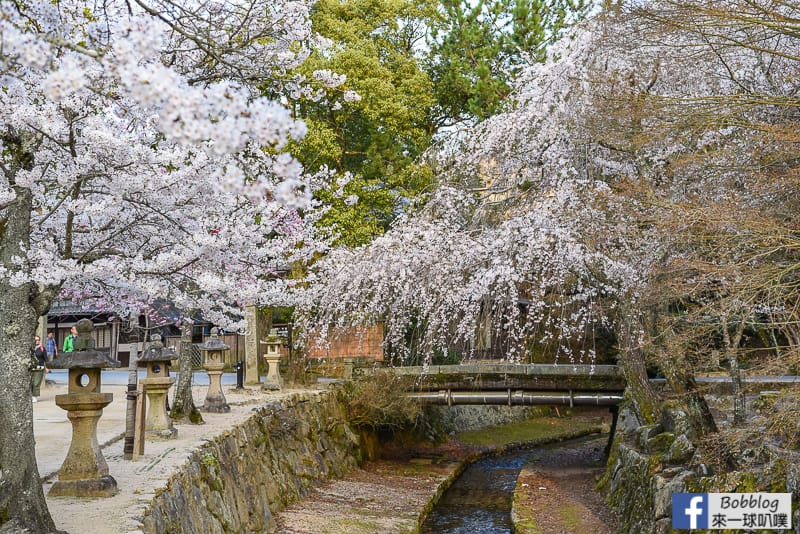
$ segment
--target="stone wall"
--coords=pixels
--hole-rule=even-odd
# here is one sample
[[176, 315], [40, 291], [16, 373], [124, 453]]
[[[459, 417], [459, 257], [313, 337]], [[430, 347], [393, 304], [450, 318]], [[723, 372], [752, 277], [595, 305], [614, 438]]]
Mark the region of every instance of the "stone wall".
[[442, 431], [446, 433], [458, 433], [527, 420], [547, 412], [550, 408], [529, 406], [471, 405], [462, 405], [458, 406], [425, 406], [425, 420], [438, 423]]
[[[716, 459], [704, 457], [696, 446], [697, 439], [690, 427], [687, 413], [678, 402], [666, 401], [662, 409], [662, 419], [659, 424], [642, 425], [629, 405], [622, 407], [614, 440], [605, 475], [599, 485], [606, 493], [608, 503], [621, 520], [622, 532], [637, 534], [667, 534], [671, 532], [671, 499], [673, 493], [685, 492], [694, 493], [717, 492], [725, 493], [780, 492], [792, 493], [792, 503], [800, 502], [800, 465], [787, 461], [776, 454], [764, 443], [753, 442], [751, 448], [739, 461], [738, 469], [715, 474], [711, 466]], [[793, 508], [792, 532], [800, 534], [800, 507]]]
[[167, 487], [154, 497], [143, 518], [143, 532], [156, 533], [202, 532], [210, 533], [244, 532], [274, 532], [273, 514], [290, 503], [301, 498], [315, 482], [334, 477], [340, 477], [357, 466], [359, 456], [358, 439], [347, 426], [342, 406], [337, 403], [333, 394], [327, 393], [314, 394], [306, 393], [255, 408], [251, 418], [205, 444], [194, 453], [185, 466], [168, 481]]

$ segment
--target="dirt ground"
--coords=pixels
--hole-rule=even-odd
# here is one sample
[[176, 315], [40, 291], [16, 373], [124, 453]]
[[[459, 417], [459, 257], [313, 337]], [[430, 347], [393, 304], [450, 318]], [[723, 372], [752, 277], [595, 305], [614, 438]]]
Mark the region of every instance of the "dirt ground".
[[595, 488], [596, 481], [602, 475], [605, 463], [602, 454], [608, 436], [602, 436], [582, 443], [573, 447], [555, 449], [535, 458], [523, 468], [518, 479], [514, 503], [517, 531], [521, 534], [611, 534], [617, 531], [617, 521], [610, 512], [601, 495]]
[[424, 509], [434, 496], [440, 484], [455, 472], [458, 463], [433, 463], [428, 459], [412, 459], [407, 462], [368, 462], [363, 466], [342, 479], [328, 482], [315, 489], [304, 499], [277, 515], [278, 532], [284, 534], [363, 534], [415, 532]]

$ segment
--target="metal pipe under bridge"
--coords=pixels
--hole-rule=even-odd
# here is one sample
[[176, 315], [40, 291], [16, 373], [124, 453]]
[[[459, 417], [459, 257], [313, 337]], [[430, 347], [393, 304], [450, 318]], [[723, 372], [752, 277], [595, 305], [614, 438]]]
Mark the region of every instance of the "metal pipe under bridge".
[[431, 404], [452, 406], [457, 405], [505, 405], [509, 406], [524, 405], [565, 405], [570, 407], [577, 406], [615, 406], [623, 400], [623, 395], [619, 393], [575, 392], [532, 392], [507, 390], [507, 392], [490, 391], [474, 392], [444, 390], [435, 392], [415, 392], [407, 393], [407, 397], [418, 401], [424, 404]]
[[[380, 370], [410, 379], [408, 396], [424, 404], [455, 405], [517, 405], [614, 406], [622, 401], [626, 384], [621, 368], [613, 365], [584, 365], [476, 363], [456, 365], [439, 365], [389, 368]], [[379, 370], [359, 369], [355, 374], [368, 375]]]

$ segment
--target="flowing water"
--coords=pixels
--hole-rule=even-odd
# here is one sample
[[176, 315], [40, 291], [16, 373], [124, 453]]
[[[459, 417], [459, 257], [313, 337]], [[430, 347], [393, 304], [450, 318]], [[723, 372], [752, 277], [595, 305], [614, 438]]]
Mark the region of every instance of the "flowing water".
[[513, 492], [520, 469], [532, 451], [514, 451], [495, 457], [489, 457], [478, 461], [468, 467], [445, 493], [424, 522], [421, 532], [425, 534], [441, 533], [466, 534], [489, 533], [513, 533], [510, 512]]
[[426, 519], [421, 529], [421, 534], [513, 534], [513, 527], [510, 513], [514, 489], [521, 468], [530, 458], [540, 459], [556, 451], [563, 451], [584, 442], [588, 439], [598, 439], [594, 436], [526, 450], [514, 450], [497, 456], [484, 458], [470, 465], [444, 494]]

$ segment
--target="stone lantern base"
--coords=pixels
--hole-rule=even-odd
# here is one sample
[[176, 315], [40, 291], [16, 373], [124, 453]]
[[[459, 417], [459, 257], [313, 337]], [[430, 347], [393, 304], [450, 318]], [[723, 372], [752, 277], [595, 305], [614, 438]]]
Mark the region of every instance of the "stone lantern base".
[[68, 496], [91, 497], [110, 497], [116, 495], [118, 491], [117, 482], [111, 475], [104, 475], [99, 478], [93, 479], [69, 480], [59, 480], [55, 482], [48, 493], [49, 496]]
[[230, 412], [231, 408], [226, 402], [224, 396], [219, 397], [213, 396], [207, 396], [201, 408], [200, 407], [201, 411], [212, 413], [226, 413]]
[[149, 377], [141, 379], [148, 401], [148, 407], [145, 425], [145, 434], [148, 439], [161, 440], [167, 440], [177, 437], [177, 430], [173, 425], [172, 421], [166, 411], [165, 405], [166, 399], [169, 389], [176, 379], [173, 377]]
[[[96, 428], [104, 407], [112, 401], [112, 395], [108, 393], [70, 393], [56, 396], [55, 401], [58, 406], [68, 411], [68, 417], [72, 424], [72, 439], [69, 450], [58, 475], [59, 479], [50, 489], [49, 495], [56, 496], [99, 497], [109, 497], [117, 494], [117, 484], [114, 478], [108, 474], [108, 467], [97, 442]], [[98, 374], [100, 370], [91, 369]]]
[[270, 354], [266, 355], [263, 355], [268, 365], [268, 372], [261, 389], [271, 391], [277, 391], [282, 389], [283, 385], [281, 377], [279, 373], [279, 368], [280, 354]]
[[202, 407], [201, 411], [213, 413], [225, 413], [230, 412], [231, 408], [227, 403], [224, 394], [222, 390], [221, 381], [222, 370], [224, 366], [222, 363], [214, 362], [207, 362], [205, 366], [209, 376], [209, 388]]

